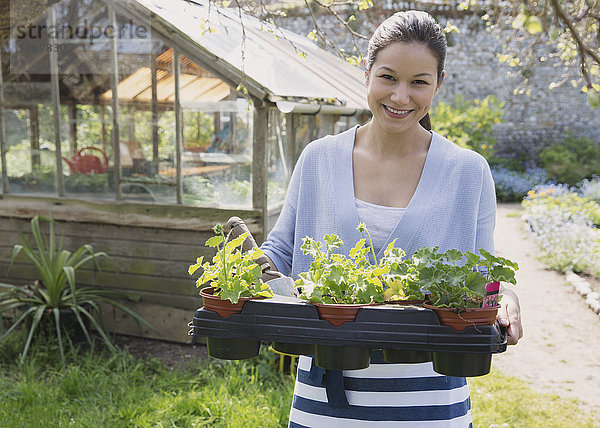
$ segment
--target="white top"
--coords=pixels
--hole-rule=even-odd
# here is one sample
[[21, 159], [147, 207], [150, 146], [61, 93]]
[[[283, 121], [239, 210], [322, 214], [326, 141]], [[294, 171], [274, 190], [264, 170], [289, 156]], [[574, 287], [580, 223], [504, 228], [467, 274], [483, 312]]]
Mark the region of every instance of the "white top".
[[355, 202], [360, 222], [365, 224], [370, 235], [375, 253], [379, 253], [380, 249], [385, 245], [388, 239], [405, 212], [407, 208], [392, 207], [374, 204], [355, 198]]

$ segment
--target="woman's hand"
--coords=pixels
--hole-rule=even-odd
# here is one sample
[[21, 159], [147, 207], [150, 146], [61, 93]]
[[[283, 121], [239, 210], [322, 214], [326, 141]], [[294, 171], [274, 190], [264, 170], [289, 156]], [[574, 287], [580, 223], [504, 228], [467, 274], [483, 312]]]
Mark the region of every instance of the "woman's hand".
[[501, 325], [507, 328], [507, 342], [510, 346], [516, 344], [523, 335], [523, 330], [521, 322], [519, 299], [514, 291], [503, 286], [502, 285], [499, 292], [502, 296], [500, 303], [501, 306], [498, 311], [497, 319]]

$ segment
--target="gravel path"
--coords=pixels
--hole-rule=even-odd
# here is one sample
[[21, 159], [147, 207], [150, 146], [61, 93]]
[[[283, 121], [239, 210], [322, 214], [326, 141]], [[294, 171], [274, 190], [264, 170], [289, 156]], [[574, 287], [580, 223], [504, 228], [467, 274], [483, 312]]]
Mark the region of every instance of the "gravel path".
[[496, 253], [519, 263], [516, 291], [520, 299], [524, 336], [517, 346], [512, 346], [504, 353], [494, 356], [493, 365], [507, 375], [517, 376], [527, 381], [534, 390], [556, 394], [562, 397], [578, 399], [583, 409], [600, 413], [600, 317], [589, 308], [582, 297], [567, 283], [564, 275], [546, 269], [535, 257], [536, 251], [533, 241], [526, 231], [525, 224], [520, 218], [520, 206], [513, 204], [499, 204], [495, 237]]

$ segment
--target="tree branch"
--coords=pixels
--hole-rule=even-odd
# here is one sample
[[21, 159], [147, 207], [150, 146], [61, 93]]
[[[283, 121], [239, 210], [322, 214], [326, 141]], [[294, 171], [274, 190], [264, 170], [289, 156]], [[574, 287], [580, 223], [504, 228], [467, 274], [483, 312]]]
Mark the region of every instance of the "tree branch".
[[591, 79], [589, 75], [586, 58], [586, 55], [590, 57], [600, 66], [600, 56], [586, 44], [570, 19], [563, 10], [560, 5], [559, 0], [551, 0], [552, 7], [559, 18], [568, 28], [578, 48], [578, 52], [580, 57], [580, 62], [582, 75], [589, 90], [592, 86]]
[[326, 9], [340, 22], [353, 37], [360, 38], [367, 40], [369, 38], [364, 35], [355, 31], [349, 26], [349, 22], [343, 19], [332, 7], [333, 3], [330, 5], [326, 5], [319, 0], [312, 0], [317, 4]]
[[589, 13], [591, 8], [588, 5], [581, 13], [579, 16], [573, 17], [574, 22], [578, 22], [585, 18]]
[[317, 34], [325, 44], [337, 52], [341, 54], [342, 54], [335, 44], [328, 39], [325, 34], [321, 29], [318, 24], [316, 15], [314, 13], [308, 2], [308, 0], [304, 0], [305, 4], [309, 11], [315, 27], [316, 36]]

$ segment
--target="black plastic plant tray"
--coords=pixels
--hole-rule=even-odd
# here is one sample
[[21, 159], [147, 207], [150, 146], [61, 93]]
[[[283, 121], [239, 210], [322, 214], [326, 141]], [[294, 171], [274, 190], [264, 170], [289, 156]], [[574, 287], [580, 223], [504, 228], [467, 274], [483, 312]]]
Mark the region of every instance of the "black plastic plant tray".
[[320, 320], [316, 309], [312, 304], [298, 299], [276, 295], [273, 299], [248, 300], [240, 314], [234, 314], [224, 318], [212, 311], [201, 308], [197, 310], [191, 324], [190, 335], [197, 336], [246, 339], [266, 341], [322, 345], [364, 347], [374, 349], [407, 349], [427, 351], [494, 354], [506, 351], [507, 339], [497, 324], [486, 326], [471, 326], [460, 332], [439, 324], [439, 320], [433, 311], [419, 306], [387, 305], [366, 306], [360, 309], [355, 321], [336, 326], [325, 320]]

